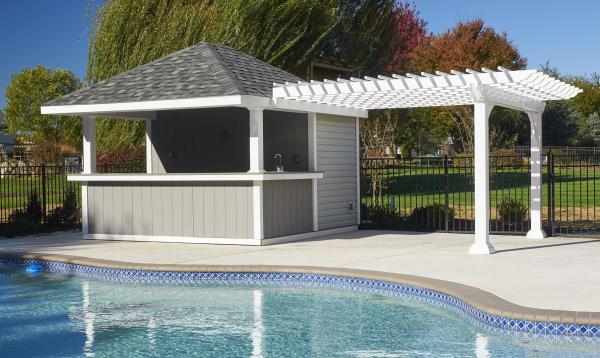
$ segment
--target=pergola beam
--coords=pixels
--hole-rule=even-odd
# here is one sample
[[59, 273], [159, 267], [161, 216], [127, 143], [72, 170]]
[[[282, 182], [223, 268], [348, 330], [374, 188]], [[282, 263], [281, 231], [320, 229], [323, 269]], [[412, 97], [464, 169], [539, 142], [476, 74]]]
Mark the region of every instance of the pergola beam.
[[538, 102], [570, 98], [582, 91], [577, 88], [536, 70], [509, 71], [500, 67], [498, 72], [485, 68], [480, 72], [469, 69], [465, 72], [453, 71], [449, 74], [438, 71], [434, 74], [430, 73], [399, 75], [358, 78], [348, 80], [326, 81], [315, 83], [300, 82], [276, 85], [273, 90], [273, 98], [293, 100], [366, 110], [370, 109], [422, 107], [459, 105], [471, 105], [475, 103], [468, 95], [470, 87], [477, 86], [488, 88], [490, 100], [502, 106], [530, 111], [538, 111]]

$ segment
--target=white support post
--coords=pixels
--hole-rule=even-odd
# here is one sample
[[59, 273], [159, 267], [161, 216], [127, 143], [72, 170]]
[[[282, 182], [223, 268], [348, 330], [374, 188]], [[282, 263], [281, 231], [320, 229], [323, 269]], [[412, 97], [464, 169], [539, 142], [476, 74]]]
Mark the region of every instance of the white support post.
[[253, 238], [257, 243], [257, 244], [261, 245], [264, 238], [264, 231], [263, 208], [263, 181], [253, 181]]
[[542, 150], [542, 112], [527, 112], [531, 126], [531, 138], [530, 161], [531, 180], [530, 195], [530, 229], [525, 237], [528, 239], [542, 239], [546, 237], [546, 233], [542, 230], [542, 205], [541, 201], [542, 187], [542, 158], [541, 154]]
[[[309, 112], [308, 115], [308, 171], [318, 171], [317, 160], [317, 147], [316, 126], [317, 116], [315, 112]], [[318, 179], [312, 179], [312, 207], [313, 231], [318, 231]]]
[[[83, 116], [83, 163], [82, 174], [91, 174], [96, 173], [96, 118], [89, 116]], [[82, 213], [82, 232], [85, 234], [89, 234], [88, 214], [88, 191], [87, 182], [81, 182], [81, 188], [82, 192], [81, 195], [82, 201], [81, 205]]]
[[151, 137], [152, 135], [152, 120], [150, 119], [146, 119], [145, 147], [146, 147], [146, 173], [150, 175], [153, 171], [152, 164], [152, 156], [153, 146]]
[[96, 172], [96, 118], [89, 116], [84, 116], [83, 119], [83, 174], [91, 174]]
[[[263, 129], [263, 108], [248, 108], [249, 112], [249, 120], [250, 136], [249, 141], [250, 165], [249, 172], [254, 173], [264, 172]], [[264, 238], [263, 202], [263, 181], [253, 181], [253, 223], [254, 239], [260, 244]]]
[[469, 250], [469, 254], [490, 254], [494, 252], [494, 248], [489, 241], [489, 150], [489, 116], [493, 107], [490, 103], [485, 101], [474, 103], [474, 154], [475, 158], [474, 163], [475, 189], [475, 229], [474, 242]]
[[263, 108], [249, 108], [250, 132], [250, 167], [249, 172], [263, 172], [264, 170], [263, 134]]

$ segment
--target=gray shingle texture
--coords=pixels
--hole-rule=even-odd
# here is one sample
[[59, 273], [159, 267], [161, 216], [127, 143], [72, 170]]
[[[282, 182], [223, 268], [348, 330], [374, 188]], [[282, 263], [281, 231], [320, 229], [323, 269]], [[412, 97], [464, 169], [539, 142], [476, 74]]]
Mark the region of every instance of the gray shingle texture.
[[56, 99], [44, 105], [48, 106], [118, 103], [234, 95], [251, 95], [271, 98], [273, 83], [296, 82], [299, 78], [287, 72], [227, 46], [204, 43], [200, 43], [169, 55]]

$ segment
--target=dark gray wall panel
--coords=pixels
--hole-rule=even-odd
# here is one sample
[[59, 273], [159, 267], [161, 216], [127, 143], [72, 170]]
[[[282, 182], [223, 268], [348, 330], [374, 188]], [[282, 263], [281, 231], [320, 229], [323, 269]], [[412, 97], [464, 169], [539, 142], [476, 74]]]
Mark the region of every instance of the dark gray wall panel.
[[249, 111], [244, 108], [211, 108], [187, 110], [165, 111], [158, 112], [158, 118], [152, 122], [153, 162], [153, 169], [155, 173], [188, 173], [211, 172], [244, 172], [249, 170]]
[[[265, 170], [270, 171], [274, 171], [277, 163], [273, 156], [277, 153], [282, 154], [282, 161], [286, 171], [308, 171], [308, 119], [307, 114], [276, 111], [264, 111], [264, 125], [263, 129], [264, 137], [264, 162]], [[296, 163], [295, 158], [299, 159]]]
[[302, 233], [311, 232], [313, 228], [312, 211], [312, 180], [284, 180], [282, 181], [268, 181], [264, 182], [263, 193], [263, 205], [265, 238], [269, 238], [297, 234]]

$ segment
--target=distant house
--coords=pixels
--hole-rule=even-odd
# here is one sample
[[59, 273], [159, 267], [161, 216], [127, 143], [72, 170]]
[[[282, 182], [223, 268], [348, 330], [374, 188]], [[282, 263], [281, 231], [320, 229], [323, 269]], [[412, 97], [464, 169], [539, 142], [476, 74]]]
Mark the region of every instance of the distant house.
[[8, 127], [3, 113], [0, 111], [0, 161], [8, 157], [10, 154], [14, 152], [16, 141], [14, 137], [5, 133]]

